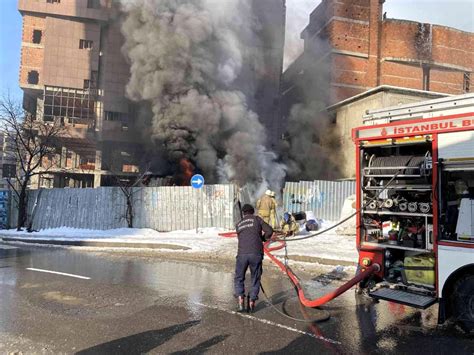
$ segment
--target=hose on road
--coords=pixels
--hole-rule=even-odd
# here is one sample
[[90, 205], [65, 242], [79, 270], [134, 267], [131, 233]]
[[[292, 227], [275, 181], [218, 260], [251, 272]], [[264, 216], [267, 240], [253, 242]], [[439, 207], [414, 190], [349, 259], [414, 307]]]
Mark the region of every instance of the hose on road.
[[[287, 239], [286, 238], [273, 240], [268, 241], [264, 243], [264, 252], [288, 277], [294, 286], [301, 304], [306, 307], [312, 308], [316, 308], [321, 306], [332, 300], [381, 269], [380, 265], [375, 263], [367, 267], [360, 272], [353, 278], [335, 290], [315, 299], [309, 299], [305, 296], [304, 291], [297, 277], [288, 265], [287, 260], [287, 253], [286, 249], [287, 241], [305, 240], [327, 232], [335, 228], [348, 220], [357, 214], [360, 209], [353, 213], [332, 226], [321, 231], [302, 237]], [[365, 203], [364, 207], [369, 203], [378, 198], [382, 192], [386, 190], [403, 170], [398, 170], [382, 189], [371, 199]], [[283, 263], [275, 256], [271, 252], [283, 249], [285, 247], [285, 263]], [[237, 232], [218, 233], [223, 237], [237, 237]], [[276, 308], [265, 293], [262, 287], [262, 292], [274, 309]], [[294, 320], [299, 320], [281, 312], [277, 310], [282, 315]], [[274, 243], [280, 243], [276, 246], [270, 246]]]
[[297, 291], [298, 297], [301, 303], [305, 306], [311, 308], [315, 308], [323, 305], [345, 292], [355, 285], [376, 272], [380, 271], [380, 265], [377, 264], [373, 264], [358, 274], [353, 278], [335, 290], [323, 296], [316, 299], [309, 299], [305, 296], [304, 291], [297, 277], [289, 267], [283, 263], [270, 252], [279, 250], [285, 247], [284, 242], [280, 241], [280, 245], [272, 247], [271, 244], [275, 242], [269, 241], [264, 244], [264, 253], [286, 274], [293, 284]]

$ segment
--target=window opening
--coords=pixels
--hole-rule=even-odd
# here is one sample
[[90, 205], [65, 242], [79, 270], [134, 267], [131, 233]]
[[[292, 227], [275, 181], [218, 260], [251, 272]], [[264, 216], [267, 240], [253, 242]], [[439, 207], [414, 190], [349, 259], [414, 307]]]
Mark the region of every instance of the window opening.
[[63, 122], [71, 124], [83, 124], [88, 126], [91, 128], [95, 125], [95, 121], [97, 114], [101, 110], [97, 110], [98, 104], [96, 100], [96, 90], [92, 89], [87, 89], [87, 90], [67, 88], [46, 86], [44, 92], [44, 108], [43, 121], [54, 121], [55, 118], [60, 118]]
[[124, 123], [128, 122], [128, 118], [127, 114], [119, 112], [105, 111], [104, 114], [105, 120], [108, 121], [115, 121]]
[[36, 44], [40, 44], [41, 43], [42, 35], [42, 31], [40, 30], [33, 30], [32, 42]]
[[463, 89], [464, 93], [469, 93], [470, 91], [470, 74], [472, 73], [467, 72], [465, 73], [464, 74], [463, 85]]
[[442, 169], [441, 175], [441, 187], [439, 191], [444, 191], [440, 196], [440, 238], [443, 240], [449, 240], [461, 242], [474, 242], [474, 236], [472, 236], [470, 222], [471, 221], [465, 218], [471, 214], [472, 202], [474, 198], [474, 169], [461, 171], [456, 170], [452, 171]]
[[29, 72], [28, 71], [28, 76], [27, 80], [29, 84], [33, 84], [34, 85], [38, 84], [39, 80], [39, 75], [38, 71], [34, 70]]
[[91, 40], [80, 39], [79, 44], [79, 49], [85, 49], [92, 50], [93, 46], [93, 41]]

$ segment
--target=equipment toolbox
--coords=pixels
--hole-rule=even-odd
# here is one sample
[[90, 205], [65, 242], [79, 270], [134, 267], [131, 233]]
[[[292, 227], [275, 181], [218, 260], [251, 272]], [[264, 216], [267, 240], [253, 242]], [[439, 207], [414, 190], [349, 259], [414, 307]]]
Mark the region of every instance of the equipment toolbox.
[[406, 256], [404, 259], [404, 268], [406, 279], [408, 283], [418, 284], [430, 286], [434, 286], [435, 280], [435, 259], [433, 255], [419, 255], [415, 256]]

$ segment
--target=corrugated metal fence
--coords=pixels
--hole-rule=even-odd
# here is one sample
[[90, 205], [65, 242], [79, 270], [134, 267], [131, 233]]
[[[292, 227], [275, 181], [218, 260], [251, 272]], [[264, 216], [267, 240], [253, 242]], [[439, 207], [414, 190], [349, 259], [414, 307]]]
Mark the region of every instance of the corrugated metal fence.
[[[217, 227], [233, 229], [236, 221], [240, 218], [237, 201], [237, 188], [233, 185], [207, 185], [198, 190], [191, 187], [155, 187], [135, 188], [133, 196], [134, 220], [133, 227], [138, 228], [150, 228], [160, 231], [187, 230], [199, 227]], [[95, 229], [109, 229], [127, 227], [126, 214], [126, 199], [119, 187], [103, 187], [92, 189], [46, 189], [29, 191], [28, 204], [28, 220], [33, 222], [32, 227], [37, 230], [46, 228], [67, 227]], [[345, 198], [355, 193], [355, 181], [303, 181], [301, 182], [287, 182], [283, 194], [283, 211], [295, 212], [313, 210], [316, 217], [334, 221], [339, 220]], [[243, 203], [252, 203], [253, 197], [241, 191], [239, 195]], [[17, 210], [12, 202], [11, 227], [15, 227]]]
[[316, 217], [332, 221], [340, 220], [340, 216], [345, 199], [351, 195], [355, 194], [355, 181], [334, 181], [316, 180], [312, 181], [286, 182], [283, 196], [283, 205], [285, 210], [290, 212], [309, 211], [313, 211]]
[[[134, 212], [134, 220], [133, 227], [138, 228], [150, 228], [161, 231], [186, 230], [193, 229], [197, 227], [212, 227], [233, 228], [235, 212], [235, 190], [233, 185], [208, 185], [198, 190], [191, 187], [157, 187], [135, 188], [133, 196]], [[58, 189], [36, 190], [29, 192], [28, 205], [29, 220], [33, 220], [33, 229], [55, 228], [64, 226], [69, 227], [95, 229], [109, 229], [127, 227], [126, 216], [126, 200], [125, 196], [118, 187], [103, 187], [92, 189]]]

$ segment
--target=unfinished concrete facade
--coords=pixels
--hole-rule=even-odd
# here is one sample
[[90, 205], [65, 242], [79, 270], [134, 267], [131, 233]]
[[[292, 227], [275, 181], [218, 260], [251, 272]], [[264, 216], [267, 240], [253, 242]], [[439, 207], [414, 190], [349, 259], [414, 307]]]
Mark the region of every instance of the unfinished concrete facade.
[[356, 170], [356, 162], [354, 158], [356, 153], [356, 148], [352, 138], [352, 129], [363, 125], [363, 117], [367, 111], [396, 106], [444, 97], [449, 95], [426, 91], [382, 85], [359, 94], [339, 102], [328, 108], [329, 114], [335, 117], [335, 131], [334, 138], [338, 140], [339, 152], [339, 166], [343, 178], [355, 178]]
[[119, 24], [112, 20], [112, 0], [45, 0], [39, 1], [19, 0], [18, 7], [23, 19], [23, 27], [20, 72], [20, 86], [24, 92], [24, 108], [42, 121], [61, 120], [68, 132], [57, 149], [56, 156], [57, 165], [32, 183], [33, 187], [95, 187], [108, 184], [111, 175], [125, 177], [138, 173], [138, 154], [141, 148], [133, 131], [133, 110], [125, 96], [125, 87], [128, 81], [128, 66], [121, 52], [122, 39]]

